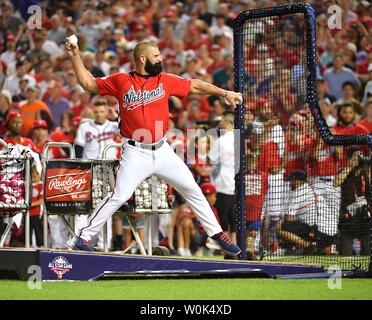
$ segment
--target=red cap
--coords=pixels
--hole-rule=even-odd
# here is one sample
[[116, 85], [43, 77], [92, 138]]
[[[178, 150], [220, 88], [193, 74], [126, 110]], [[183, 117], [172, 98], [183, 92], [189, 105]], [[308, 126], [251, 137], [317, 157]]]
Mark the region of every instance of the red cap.
[[365, 50], [368, 54], [369, 53], [372, 52], [372, 45], [368, 45]]
[[12, 35], [8, 35], [6, 39], [8, 41], [15, 41], [16, 39], [16, 37], [15, 36], [11, 34]]
[[143, 24], [137, 24], [134, 29], [134, 31], [141, 31], [145, 30], [146, 26]]
[[169, 10], [165, 12], [165, 17], [176, 17], [176, 15], [174, 11]]
[[82, 117], [81, 116], [77, 116], [73, 118], [72, 118], [70, 122], [70, 126], [74, 126], [77, 127], [79, 126], [82, 119]]
[[257, 100], [256, 103], [256, 109], [262, 108], [265, 107], [270, 107], [270, 103], [268, 99], [264, 98], [261, 98]]
[[214, 184], [210, 183], [205, 182], [207, 183], [202, 183], [200, 187], [201, 187], [202, 192], [204, 195], [209, 194], [216, 194], [217, 192], [215, 187]]
[[216, 50], [220, 51], [222, 49], [219, 45], [215, 44], [213, 44], [211, 48], [211, 50]]
[[33, 124], [32, 129], [33, 129], [41, 127], [47, 129], [48, 129], [48, 128], [47, 124], [45, 120], [39, 119], [40, 120], [35, 120]]
[[11, 119], [16, 118], [21, 118], [21, 114], [18, 112], [9, 112], [6, 118], [6, 120], [4, 124], [5, 124], [6, 127], [8, 123]]

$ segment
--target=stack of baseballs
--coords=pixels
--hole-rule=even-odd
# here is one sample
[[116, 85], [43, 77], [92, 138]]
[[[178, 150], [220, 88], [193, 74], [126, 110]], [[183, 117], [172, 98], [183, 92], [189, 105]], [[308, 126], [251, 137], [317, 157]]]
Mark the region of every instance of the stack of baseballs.
[[157, 197], [157, 203], [158, 209], [169, 209], [167, 198], [168, 200], [168, 185], [163, 181], [160, 178], [157, 183], [156, 190], [152, 190], [152, 182], [150, 177], [142, 182], [135, 191], [135, 204], [136, 208], [141, 209], [151, 209], [152, 207], [153, 195], [152, 197], [153, 191], [156, 191]]
[[2, 204], [12, 204], [10, 205], [19, 204], [25, 204], [25, 183], [24, 178], [22, 173], [18, 173], [14, 174], [4, 174], [0, 175], [0, 208]]
[[104, 183], [101, 179], [94, 178], [93, 180], [92, 189], [92, 199], [93, 207], [96, 207], [101, 201], [104, 198], [111, 192], [111, 188], [109, 184], [108, 183]]

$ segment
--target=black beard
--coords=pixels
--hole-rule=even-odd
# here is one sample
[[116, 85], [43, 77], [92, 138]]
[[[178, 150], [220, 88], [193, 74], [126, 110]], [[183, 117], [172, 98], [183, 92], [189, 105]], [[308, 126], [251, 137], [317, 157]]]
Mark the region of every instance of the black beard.
[[156, 76], [162, 72], [162, 63], [160, 62], [152, 64], [149, 60], [146, 60], [146, 63], [144, 68], [147, 73], [151, 76]]

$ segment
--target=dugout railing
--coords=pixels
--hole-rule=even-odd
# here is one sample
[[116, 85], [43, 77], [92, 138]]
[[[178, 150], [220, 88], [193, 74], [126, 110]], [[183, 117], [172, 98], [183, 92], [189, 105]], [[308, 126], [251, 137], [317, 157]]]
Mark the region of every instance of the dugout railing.
[[[372, 146], [372, 136], [367, 134], [348, 135], [335, 133], [327, 123], [320, 108], [317, 85], [322, 80], [322, 73], [317, 64], [316, 28], [315, 24], [316, 18], [311, 6], [304, 3], [294, 3], [279, 6], [255, 9], [242, 12], [235, 18], [234, 31], [234, 90], [243, 93], [244, 102], [235, 109], [235, 128], [239, 130], [240, 135], [235, 144], [237, 157], [235, 165], [236, 181], [237, 240], [242, 250], [242, 259], [248, 259], [331, 265], [339, 265], [342, 269], [352, 270], [371, 271], [371, 240], [368, 241], [368, 247], [362, 256], [356, 247], [352, 255], [343, 255], [338, 252], [340, 242], [341, 218], [342, 197], [335, 201], [332, 209], [326, 209], [327, 198], [332, 192], [326, 189], [336, 185], [335, 178], [338, 171], [328, 171], [320, 165], [327, 153], [336, 152], [331, 157], [344, 157], [338, 160], [347, 161], [346, 155], [351, 146], [361, 146], [365, 161], [370, 165], [369, 153]], [[306, 173], [306, 182], [316, 197], [324, 199], [323, 207], [317, 203], [315, 220], [322, 221], [323, 235], [328, 232], [333, 241], [319, 240], [316, 244], [323, 250], [302, 250], [300, 241], [286, 253], [287, 248], [283, 250], [275, 250], [282, 247], [277, 235], [276, 243], [268, 243], [265, 239], [267, 234], [275, 234], [279, 229], [280, 235], [284, 234], [278, 225], [283, 226], [283, 213], [294, 212], [292, 207], [281, 206], [290, 198], [296, 187], [291, 181], [298, 180], [290, 178], [291, 171], [301, 171], [300, 175]], [[251, 213], [252, 206], [245, 205], [250, 194], [246, 185], [247, 168], [253, 161], [258, 161], [262, 169], [268, 171], [269, 187], [262, 199], [263, 205], [259, 219], [261, 223], [253, 250], [257, 252], [252, 257], [247, 239], [250, 231], [247, 218]], [[300, 149], [303, 164], [289, 167], [290, 159]], [[276, 154], [279, 162], [270, 170], [261, 164], [272, 160]], [[302, 133], [296, 144], [291, 139], [292, 129]], [[365, 227], [371, 235], [370, 212], [364, 221]], [[371, 195], [366, 192], [365, 197], [370, 208]], [[270, 120], [264, 117], [269, 107], [271, 114]], [[278, 187], [278, 184], [290, 186], [290, 190]], [[314, 184], [318, 178], [323, 179], [323, 184]], [[360, 242], [356, 234], [354, 244]], [[271, 138], [272, 150], [268, 145]], [[305, 195], [302, 200], [297, 198], [305, 204]], [[337, 169], [342, 170], [341, 164]], [[273, 192], [275, 188], [280, 191]]]

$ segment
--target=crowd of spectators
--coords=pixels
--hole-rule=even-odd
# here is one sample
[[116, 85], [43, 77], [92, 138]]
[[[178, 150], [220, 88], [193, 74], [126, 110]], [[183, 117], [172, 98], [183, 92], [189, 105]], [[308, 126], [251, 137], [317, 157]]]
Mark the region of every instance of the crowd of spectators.
[[[21, 136], [32, 139], [40, 153], [47, 141], [73, 141], [76, 119], [93, 118], [93, 104], [98, 99], [105, 99], [109, 108], [108, 119], [116, 122], [118, 115], [117, 101], [110, 96], [102, 97], [91, 95], [83, 90], [78, 83], [70, 59], [64, 49], [66, 36], [77, 35], [84, 64], [94, 77], [106, 77], [118, 72], [130, 72], [133, 68], [132, 52], [136, 44], [143, 41], [156, 42], [163, 57], [163, 70], [190, 79], [200, 79], [228, 90], [234, 90], [233, 59], [233, 20], [241, 11], [287, 3], [282, 0], [220, 0], [174, 1], [170, 0], [44, 1], [8, 1], [1, 2], [0, 30], [0, 138], [9, 135], [8, 121], [18, 111], [23, 122]], [[252, 134], [261, 138], [248, 137], [248, 153], [257, 153], [257, 168], [266, 172], [273, 182], [280, 173], [285, 180], [292, 173], [286, 170], [287, 156], [295, 151], [302, 154], [305, 148], [313, 151], [313, 158], [324, 156], [326, 147], [321, 146], [305, 101], [303, 58], [290, 49], [300, 50], [303, 43], [303, 20], [278, 25], [274, 20], [255, 25], [255, 33], [264, 35], [260, 41], [247, 39], [246, 45], [250, 49], [246, 58], [245, 106], [247, 125], [254, 123]], [[317, 48], [317, 87], [321, 110], [330, 128], [340, 134], [372, 132], [372, 7], [369, 1], [345, 0], [309, 1], [316, 14]], [[184, 136], [173, 136], [169, 142], [181, 156], [190, 144], [206, 151], [189, 165], [199, 183], [211, 182], [211, 166], [204, 162], [212, 142], [210, 137], [198, 136], [190, 141], [185, 140], [187, 129], [221, 127], [221, 117], [230, 109], [218, 96], [203, 97], [195, 95], [183, 100], [173, 97], [169, 100], [170, 121], [169, 128], [184, 132]], [[271, 218], [265, 225], [268, 233], [274, 233], [283, 211], [275, 199], [283, 198], [285, 191], [284, 185], [278, 189], [269, 184], [265, 206]], [[346, 155], [338, 155], [336, 169], [329, 173], [310, 172], [308, 163], [295, 168], [287, 166], [289, 170], [302, 169], [310, 175], [335, 176], [339, 169], [347, 165]], [[313, 130], [313, 137], [307, 137], [299, 149], [289, 143], [290, 128], [302, 128], [301, 137]], [[177, 237], [171, 227], [168, 244], [171, 249], [184, 242], [181, 220], [173, 219], [172, 227], [178, 224]], [[328, 8], [338, 4], [341, 8], [341, 28], [330, 28]], [[178, 196], [174, 216], [182, 216], [182, 198]], [[40, 6], [40, 14], [31, 15], [27, 10], [30, 5]], [[47, 129], [42, 140], [35, 131], [36, 126]], [[257, 240], [256, 232], [253, 241], [266, 241], [273, 251], [276, 244], [270, 244], [264, 233], [261, 240]], [[351, 105], [350, 120], [345, 111], [347, 103]], [[34, 120], [43, 120], [42, 125], [34, 126]], [[68, 157], [61, 152], [56, 157]]]

